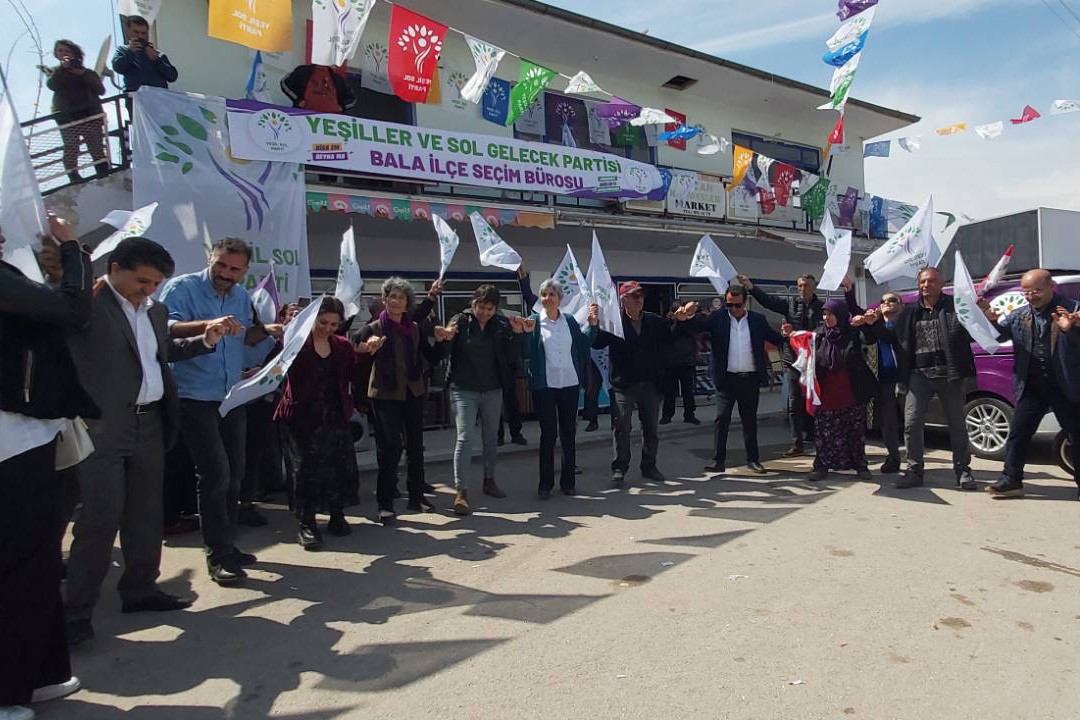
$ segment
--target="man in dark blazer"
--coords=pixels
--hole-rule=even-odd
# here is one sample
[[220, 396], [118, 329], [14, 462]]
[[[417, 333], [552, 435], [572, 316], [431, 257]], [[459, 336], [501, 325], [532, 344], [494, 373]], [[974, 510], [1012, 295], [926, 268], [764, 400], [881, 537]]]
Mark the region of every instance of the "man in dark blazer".
[[[760, 387], [767, 382], [769, 365], [765, 350], [766, 340], [782, 348], [787, 344], [780, 334], [769, 326], [765, 316], [747, 309], [747, 290], [741, 285], [733, 285], [726, 291], [725, 302], [726, 310], [716, 310], [706, 317], [695, 317], [678, 323], [677, 332], [701, 332], [710, 334], [713, 357], [714, 381], [717, 392], [713, 463], [705, 467], [708, 472], [726, 473], [726, 446], [732, 411], [738, 405], [747, 456], [747, 466], [758, 474], [766, 471], [761, 464], [757, 439], [757, 419]], [[674, 314], [679, 320], [697, 310], [695, 302]]]
[[1002, 477], [987, 489], [995, 498], [1024, 497], [1023, 474], [1026, 455], [1032, 439], [1043, 417], [1051, 410], [1070, 439], [1075, 481], [1080, 489], [1080, 427], [1077, 417], [1080, 412], [1080, 326], [1074, 317], [1080, 305], [1056, 293], [1051, 273], [1043, 268], [1026, 272], [1021, 280], [1021, 289], [1029, 303], [1002, 318], [985, 303], [983, 309], [987, 316], [1000, 330], [1002, 337], [1013, 342], [1013, 383], [1016, 402], [1005, 447], [1005, 456]]
[[223, 328], [211, 325], [203, 336], [177, 340], [169, 339], [167, 306], [150, 299], [162, 281], [173, 273], [174, 261], [163, 247], [142, 237], [123, 239], [107, 258], [107, 275], [99, 282], [93, 302], [90, 326], [69, 338], [68, 344], [84, 386], [102, 410], [101, 419], [88, 422], [95, 452], [76, 469], [84, 506], [74, 526], [74, 538], [68, 565], [66, 608], [69, 644], [75, 645], [93, 637], [91, 614], [110, 564], [114, 540], [119, 529], [125, 569], [118, 586], [125, 612], [176, 610], [190, 606], [190, 602], [161, 592], [157, 586], [163, 531], [162, 496], [165, 451], [175, 443], [178, 431], [179, 399], [169, 363], [212, 352], [223, 333]]

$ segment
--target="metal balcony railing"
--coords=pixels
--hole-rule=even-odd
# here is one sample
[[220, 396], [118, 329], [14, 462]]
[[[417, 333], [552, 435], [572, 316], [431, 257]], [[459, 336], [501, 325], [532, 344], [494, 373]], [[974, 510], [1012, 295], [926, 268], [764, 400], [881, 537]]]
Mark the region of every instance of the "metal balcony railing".
[[43, 195], [47, 195], [70, 185], [130, 167], [129, 123], [125, 117], [125, 95], [119, 94], [102, 100], [103, 114], [61, 125], [57, 112], [21, 123], [34, 170]]

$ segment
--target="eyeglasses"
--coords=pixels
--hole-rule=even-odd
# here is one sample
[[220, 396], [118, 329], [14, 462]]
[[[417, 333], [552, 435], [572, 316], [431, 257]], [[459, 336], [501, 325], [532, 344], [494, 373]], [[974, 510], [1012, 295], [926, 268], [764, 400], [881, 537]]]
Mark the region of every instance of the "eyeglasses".
[[744, 303], [737, 303], [727, 302], [725, 307], [736, 309], [742, 308], [744, 305]]
[[1031, 289], [1029, 290], [1021, 290], [1022, 295], [1026, 297], [1041, 294], [1047, 290], [1041, 289]]

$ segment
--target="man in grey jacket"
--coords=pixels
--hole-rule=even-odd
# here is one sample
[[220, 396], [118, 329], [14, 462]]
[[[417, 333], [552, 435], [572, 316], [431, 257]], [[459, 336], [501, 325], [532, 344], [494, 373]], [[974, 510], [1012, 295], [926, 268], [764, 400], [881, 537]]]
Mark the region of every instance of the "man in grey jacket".
[[119, 530], [125, 568], [118, 585], [124, 612], [177, 610], [191, 605], [189, 601], [163, 593], [157, 586], [163, 534], [162, 495], [165, 451], [176, 442], [179, 411], [177, 388], [168, 364], [212, 352], [225, 328], [212, 323], [200, 337], [169, 339], [167, 307], [150, 297], [174, 269], [174, 261], [163, 247], [142, 237], [123, 239], [107, 258], [108, 273], [96, 289], [89, 327], [69, 338], [69, 347], [85, 387], [102, 411], [101, 419], [89, 422], [89, 431], [96, 451], [76, 469], [84, 505], [76, 523], [68, 567], [66, 609], [69, 644], [76, 645], [93, 637], [91, 614], [110, 563], [113, 542]]

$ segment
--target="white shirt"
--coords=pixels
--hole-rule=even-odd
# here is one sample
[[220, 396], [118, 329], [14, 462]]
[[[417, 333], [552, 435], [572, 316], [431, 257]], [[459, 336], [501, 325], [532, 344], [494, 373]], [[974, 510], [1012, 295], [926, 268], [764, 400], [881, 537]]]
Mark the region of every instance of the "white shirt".
[[727, 371], [733, 373], [746, 373], [755, 372], [756, 368], [753, 356], [751, 339], [747, 314], [740, 321], [729, 315], [730, 327], [727, 367]]
[[116, 292], [106, 276], [106, 282], [114, 295], [128, 321], [136, 340], [142, 372], [142, 381], [136, 403], [141, 405], [156, 402], [162, 399], [164, 394], [164, 387], [161, 369], [158, 359], [158, 342], [148, 312], [154, 301], [150, 298], [137, 308], [129, 301]]
[[546, 313], [541, 313], [540, 322], [541, 343], [545, 351], [547, 388], [557, 389], [580, 385], [573, 361], [572, 336], [565, 316], [561, 312], [555, 320], [551, 320]]
[[64, 428], [66, 422], [65, 418], [51, 419], [43, 419], [33, 418], [16, 413], [0, 411], [0, 463], [49, 442]]

